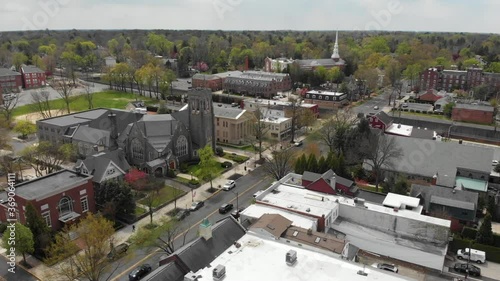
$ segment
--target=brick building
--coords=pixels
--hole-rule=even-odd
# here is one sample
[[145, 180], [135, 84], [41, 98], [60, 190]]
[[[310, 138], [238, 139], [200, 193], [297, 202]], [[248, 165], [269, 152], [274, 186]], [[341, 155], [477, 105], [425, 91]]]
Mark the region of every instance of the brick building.
[[23, 87], [27, 89], [41, 87], [46, 85], [46, 75], [44, 71], [35, 66], [29, 65], [23, 65], [21, 68], [22, 79]]
[[480, 85], [490, 85], [496, 89], [500, 89], [500, 74], [485, 72], [480, 68], [470, 68], [465, 71], [459, 70], [445, 70], [440, 67], [426, 69], [420, 75], [420, 90], [425, 90], [432, 89], [450, 91], [457, 89], [461, 89], [468, 90]]
[[494, 109], [492, 106], [484, 105], [460, 104], [456, 104], [453, 109], [451, 117], [453, 121], [458, 121], [471, 122], [476, 123], [489, 124], [493, 123], [494, 117]]
[[[92, 176], [84, 175], [68, 170], [61, 170], [54, 173], [29, 181], [21, 183], [15, 186], [15, 193], [13, 197], [17, 205], [16, 215], [17, 221], [25, 225], [26, 221], [25, 213], [27, 204], [32, 203], [36, 211], [44, 218], [48, 226], [54, 230], [58, 230], [69, 224], [77, 222], [81, 216], [88, 212], [95, 212], [94, 190], [93, 189]], [[8, 218], [8, 193], [4, 191], [0, 195], [0, 215], [0, 221], [6, 222]]]
[[0, 94], [3, 94], [11, 92], [19, 92], [19, 91], [22, 86], [22, 80], [20, 72], [16, 72], [6, 68], [0, 68]]
[[213, 91], [217, 91], [222, 90], [222, 78], [215, 75], [199, 74], [195, 74], [192, 78], [192, 87], [197, 88], [208, 88], [212, 90]]
[[348, 103], [347, 97], [346, 93], [322, 91], [311, 90], [305, 93], [304, 98], [304, 102], [314, 104], [318, 104], [319, 108], [326, 109], [332, 109], [344, 106]]
[[288, 74], [263, 72], [257, 71], [245, 71], [240, 74], [235, 73], [222, 79], [222, 88], [227, 91], [235, 93], [246, 94], [252, 96], [258, 96], [267, 98], [271, 98], [279, 92], [291, 90], [292, 86], [292, 82], [290, 77]]

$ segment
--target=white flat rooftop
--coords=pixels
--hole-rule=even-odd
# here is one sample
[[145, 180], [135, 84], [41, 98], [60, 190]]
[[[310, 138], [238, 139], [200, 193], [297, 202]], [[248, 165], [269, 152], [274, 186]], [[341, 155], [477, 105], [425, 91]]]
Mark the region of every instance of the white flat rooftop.
[[288, 212], [283, 210], [262, 205], [258, 204], [252, 204], [244, 210], [241, 214], [242, 216], [246, 216], [258, 219], [265, 214], [277, 214], [282, 216], [291, 221], [293, 226], [295, 226], [307, 229], [316, 229], [316, 220], [312, 219], [308, 217], [302, 216], [295, 213]]
[[413, 126], [404, 125], [400, 124], [393, 124], [387, 128], [385, 132], [391, 134], [405, 136], [411, 136], [412, 130], [413, 130]]
[[308, 94], [319, 94], [331, 96], [340, 96], [344, 95], [344, 93], [338, 92], [322, 91], [312, 90], [305, 93]]
[[404, 206], [412, 207], [412, 208], [416, 209], [418, 208], [420, 203], [420, 199], [418, 198], [402, 195], [394, 193], [388, 193], [385, 198], [382, 205], [395, 208], [404, 208]]
[[[327, 255], [271, 240], [261, 238], [253, 234], [249, 233], [242, 237], [238, 242], [242, 247], [232, 246], [219, 256], [211, 263], [209, 268], [205, 268], [195, 273], [189, 273], [185, 276], [193, 275], [202, 277], [198, 280], [213, 280], [212, 275], [213, 269], [219, 265], [225, 266], [226, 275], [223, 281], [292, 281], [315, 280], [345, 280], [354, 281], [379, 280], [383, 281], [408, 280], [414, 280], [402, 276], [377, 269], [367, 266], [364, 270], [362, 265], [340, 259], [338, 254]], [[285, 261], [286, 254], [289, 250], [293, 250], [297, 252], [297, 261], [294, 265], [288, 266]], [[359, 270], [366, 272], [366, 276], [357, 274]]]

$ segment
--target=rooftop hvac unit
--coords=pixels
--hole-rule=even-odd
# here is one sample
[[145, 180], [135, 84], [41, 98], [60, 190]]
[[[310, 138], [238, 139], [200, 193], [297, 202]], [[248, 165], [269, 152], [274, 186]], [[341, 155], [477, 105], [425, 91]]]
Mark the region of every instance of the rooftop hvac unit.
[[286, 264], [290, 266], [294, 265], [297, 261], [297, 252], [294, 250], [289, 250], [286, 254]]
[[217, 267], [213, 269], [213, 280], [215, 281], [219, 281], [224, 279], [226, 272], [225, 266], [221, 265], [217, 265]]

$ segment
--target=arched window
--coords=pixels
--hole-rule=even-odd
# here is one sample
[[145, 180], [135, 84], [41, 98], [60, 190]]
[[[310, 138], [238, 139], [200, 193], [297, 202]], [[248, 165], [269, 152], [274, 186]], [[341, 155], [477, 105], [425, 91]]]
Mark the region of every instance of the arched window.
[[132, 150], [132, 157], [136, 159], [144, 160], [144, 150], [142, 144], [138, 139], [134, 139], [131, 144]]
[[63, 197], [59, 202], [58, 207], [60, 216], [62, 216], [73, 211], [72, 206], [72, 200], [68, 197]]
[[188, 145], [186, 137], [182, 135], [177, 139], [176, 146], [176, 153], [178, 157], [182, 156], [187, 155], [188, 151]]

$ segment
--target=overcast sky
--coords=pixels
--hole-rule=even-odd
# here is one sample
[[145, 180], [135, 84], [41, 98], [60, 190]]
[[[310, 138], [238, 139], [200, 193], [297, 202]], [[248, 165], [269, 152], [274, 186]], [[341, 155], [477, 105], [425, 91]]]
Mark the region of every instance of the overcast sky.
[[415, 31], [442, 31], [465, 32], [500, 33], [500, 0], [0, 0], [0, 31], [40, 29], [200, 29], [244, 30], [390, 30]]

